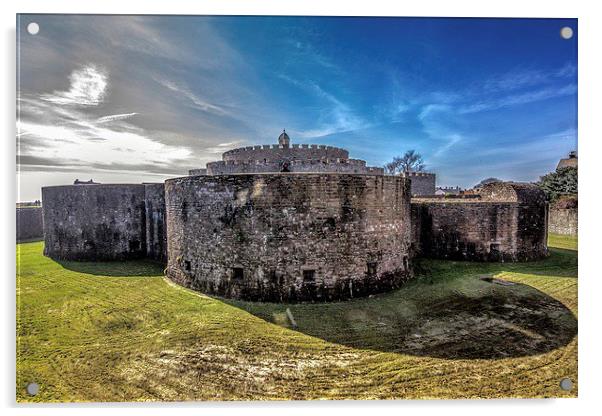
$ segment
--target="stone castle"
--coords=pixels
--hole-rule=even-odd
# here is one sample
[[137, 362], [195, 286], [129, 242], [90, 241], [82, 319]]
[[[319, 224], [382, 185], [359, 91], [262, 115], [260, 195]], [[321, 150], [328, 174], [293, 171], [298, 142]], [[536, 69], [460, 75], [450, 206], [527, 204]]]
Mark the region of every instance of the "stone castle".
[[156, 184], [84, 184], [42, 188], [44, 224], [45, 255], [60, 260], [116, 260], [147, 257], [167, 264], [166, 275], [178, 284], [213, 295], [256, 301], [299, 301], [340, 300], [394, 289], [412, 277], [412, 259], [419, 256], [449, 259], [489, 261], [521, 261], [541, 258], [547, 255], [547, 206], [543, 193], [533, 185], [513, 183], [493, 183], [482, 188], [479, 195], [435, 197], [435, 175], [430, 173], [412, 173], [401, 176], [386, 176], [382, 168], [366, 166], [365, 160], [349, 159], [348, 151], [330, 146], [290, 144], [289, 136], [283, 131], [276, 145], [251, 146], [224, 152], [221, 161], [208, 163], [206, 168], [190, 171], [190, 175]]

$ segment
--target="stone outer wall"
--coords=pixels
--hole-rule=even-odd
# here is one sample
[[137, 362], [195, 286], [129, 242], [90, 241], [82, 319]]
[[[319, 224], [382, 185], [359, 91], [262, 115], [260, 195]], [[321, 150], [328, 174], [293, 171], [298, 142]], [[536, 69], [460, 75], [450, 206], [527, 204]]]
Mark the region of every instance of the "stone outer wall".
[[402, 174], [411, 180], [411, 192], [412, 196], [422, 196], [435, 195], [436, 189], [436, 176], [434, 173], [420, 172], [410, 172]]
[[241, 299], [261, 301], [299, 301], [345, 299], [395, 288], [411, 276], [409, 260], [410, 232], [409, 181], [401, 177], [337, 174], [291, 174], [269, 175], [198, 176], [166, 180], [166, 194], [168, 246], [167, 276], [179, 284], [207, 293]]
[[165, 216], [165, 195], [163, 182], [155, 184], [144, 184], [145, 192], [145, 209], [146, 221], [145, 219], [146, 228], [145, 232], [146, 236], [146, 247], [147, 257], [165, 263], [167, 262], [167, 234]]
[[578, 235], [578, 208], [561, 209], [555, 207], [551, 207], [549, 213], [549, 231], [552, 233], [574, 236]]
[[460, 260], [491, 261], [529, 261], [547, 256], [547, 206], [543, 193], [533, 186], [520, 184], [493, 185], [485, 188], [479, 199], [460, 198], [456, 199], [414, 198], [411, 203], [413, 254], [436, 258]]
[[[318, 173], [322, 172], [367, 174], [374, 175], [384, 175], [384, 169], [376, 167], [367, 167], [365, 161], [353, 159], [312, 159], [310, 160], [296, 160], [286, 161], [289, 172], [294, 173]], [[237, 161], [231, 160], [229, 161], [220, 161], [207, 163], [207, 169], [206, 173], [209, 175], [223, 175], [241, 173], [281, 173], [283, 166], [283, 161], [279, 160]]]
[[41, 240], [43, 237], [43, 215], [41, 207], [33, 207], [29, 208], [16, 208], [16, 241], [37, 240]]
[[128, 184], [104, 185], [97, 184], [93, 185], [77, 185], [46, 187], [42, 188], [45, 249], [43, 254], [56, 259], [79, 260], [113, 260], [145, 257], [147, 255], [146, 242], [145, 186], [140, 184], [134, 185]]

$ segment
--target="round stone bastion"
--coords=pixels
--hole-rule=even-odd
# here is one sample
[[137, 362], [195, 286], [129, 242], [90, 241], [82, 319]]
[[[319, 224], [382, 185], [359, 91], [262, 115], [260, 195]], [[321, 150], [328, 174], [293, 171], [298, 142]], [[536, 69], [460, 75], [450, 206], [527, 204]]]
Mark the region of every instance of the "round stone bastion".
[[342, 300], [397, 288], [412, 275], [409, 260], [410, 236], [410, 181], [402, 177], [347, 174], [284, 173], [280, 174], [249, 174], [184, 177], [165, 181], [168, 258], [167, 276], [178, 284], [210, 294], [244, 300], [281, 302]]

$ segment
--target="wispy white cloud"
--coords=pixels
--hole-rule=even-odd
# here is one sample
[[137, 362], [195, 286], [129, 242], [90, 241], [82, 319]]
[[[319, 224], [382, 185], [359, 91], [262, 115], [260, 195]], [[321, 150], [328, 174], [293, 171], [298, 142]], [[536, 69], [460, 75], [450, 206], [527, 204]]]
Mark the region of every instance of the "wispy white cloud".
[[225, 152], [231, 149], [233, 149], [239, 147], [243, 142], [239, 140], [237, 141], [233, 141], [222, 143], [220, 143], [214, 146], [203, 148], [204, 152], [213, 155], [220, 155]]
[[459, 108], [458, 112], [461, 114], [466, 114], [499, 109], [505, 107], [526, 104], [534, 102], [546, 100], [552, 98], [566, 96], [574, 94], [577, 92], [577, 84], [570, 84], [559, 88], [550, 87], [507, 96], [498, 98], [493, 98], [486, 101], [481, 101], [474, 104], [464, 105]]
[[463, 138], [462, 135], [455, 133], [451, 133], [453, 134], [449, 134], [445, 135], [445, 140], [446, 138], [447, 142], [438, 148], [434, 153], [434, 157], [439, 157], [444, 154], [451, 148], [458, 143], [462, 141]]
[[[98, 106], [104, 102], [109, 81], [109, 75], [94, 65], [89, 64], [74, 70], [69, 77], [71, 87], [66, 91], [56, 91], [52, 94], [27, 95], [19, 98], [19, 113], [17, 123], [17, 136], [19, 140], [19, 164], [24, 165], [36, 163], [49, 170], [54, 159], [56, 166], [65, 166], [60, 161], [68, 157], [72, 166], [108, 166], [112, 164], [129, 165], [134, 171], [141, 165], [155, 166], [157, 170], [163, 169], [171, 163], [186, 161], [191, 155], [190, 148], [167, 145], [153, 139], [151, 135], [144, 129], [127, 123], [127, 120], [139, 113], [114, 114], [98, 118], [89, 113], [89, 107]], [[123, 123], [110, 123], [114, 121], [126, 121]], [[134, 151], [137, 157], [132, 157]]]
[[61, 105], [96, 106], [103, 102], [108, 85], [108, 76], [106, 72], [93, 64], [89, 64], [73, 71], [69, 77], [70, 83], [70, 87], [68, 91], [56, 91], [51, 94], [44, 94], [40, 96], [41, 99]]
[[316, 82], [308, 80], [301, 81], [284, 74], [277, 74], [278, 77], [301, 89], [306, 93], [318, 99], [323, 103], [320, 109], [321, 117], [316, 121], [317, 127], [310, 129], [300, 129], [293, 131], [296, 135], [302, 138], [315, 138], [322, 137], [338, 133], [342, 133], [364, 129], [369, 127], [370, 123], [356, 113], [351, 106], [324, 89]]
[[132, 117], [138, 114], [139, 113], [134, 112], [132, 113], [118, 114], [101, 117], [96, 120], [97, 123], [105, 123], [115, 121], [124, 120]]
[[432, 143], [430, 147], [434, 149], [431, 155], [435, 158], [439, 158], [446, 154], [449, 150], [461, 142], [465, 140], [465, 136], [457, 124], [456, 115], [453, 106], [446, 104], [427, 104], [421, 110], [418, 115], [418, 119], [422, 124], [424, 132], [428, 135], [429, 139]]
[[183, 85], [167, 79], [155, 78], [157, 82], [173, 92], [178, 94], [192, 103], [197, 108], [203, 111], [210, 112], [219, 115], [227, 115], [230, 113], [220, 105], [213, 104], [201, 98], [193, 93], [190, 89]]
[[574, 76], [576, 72], [576, 67], [572, 63], [568, 62], [556, 70], [547, 70], [523, 68], [516, 68], [510, 71], [501, 74], [495, 75], [485, 80], [478, 88], [485, 92], [502, 92], [538, 86], [562, 79]]

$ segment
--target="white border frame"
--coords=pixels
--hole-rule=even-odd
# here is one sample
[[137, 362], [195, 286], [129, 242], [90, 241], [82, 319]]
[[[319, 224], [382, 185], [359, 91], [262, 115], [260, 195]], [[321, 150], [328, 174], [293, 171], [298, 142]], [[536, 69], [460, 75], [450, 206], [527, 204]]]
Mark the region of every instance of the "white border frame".
[[[213, 0], [195, 3], [184, 0], [155, 1], [131, 0], [127, 2], [110, 0], [96, 3], [72, 0], [35, 1], [21, 0], [17, 3], [9, 1], [2, 2], [3, 46], [4, 50], [1, 68], [4, 104], [2, 114], [4, 130], [2, 175], [4, 182], [3, 188], [1, 253], [5, 272], [2, 276], [3, 315], [2, 324], [3, 339], [1, 346], [4, 363], [0, 393], [8, 414], [36, 414], [53, 415], [74, 414], [105, 415], [108, 406], [113, 409], [124, 408], [130, 414], [143, 414], [147, 416], [175, 411], [182, 415], [209, 411], [230, 414], [244, 412], [248, 415], [258, 415], [324, 413], [340, 410], [352, 415], [375, 411], [382, 413], [418, 412], [422, 414], [501, 415], [517, 411], [544, 412], [548, 415], [581, 413], [595, 408], [600, 376], [600, 324], [598, 320], [602, 285], [596, 262], [596, 241], [601, 232], [597, 215], [599, 208], [596, 204], [599, 192], [598, 169], [602, 135], [599, 120], [599, 100], [602, 95], [599, 76], [602, 72], [599, 43], [602, 38], [602, 21], [593, 1], [564, 1], [528, 2], [524, 0], [506, 0], [499, 2], [468, 0], [424, 0], [398, 4], [381, 0], [354, 2], [342, 0], [291, 0], [286, 2], [274, 0]], [[579, 399], [439, 401], [380, 401], [232, 403], [214, 402], [134, 404], [113, 403], [109, 404], [17, 405], [15, 401], [15, 260], [14, 253], [16, 183], [15, 178], [15, 97], [15, 29], [16, 13], [189, 14], [398, 16], [547, 17], [579, 18], [579, 120], [580, 196], [579, 338]]]

